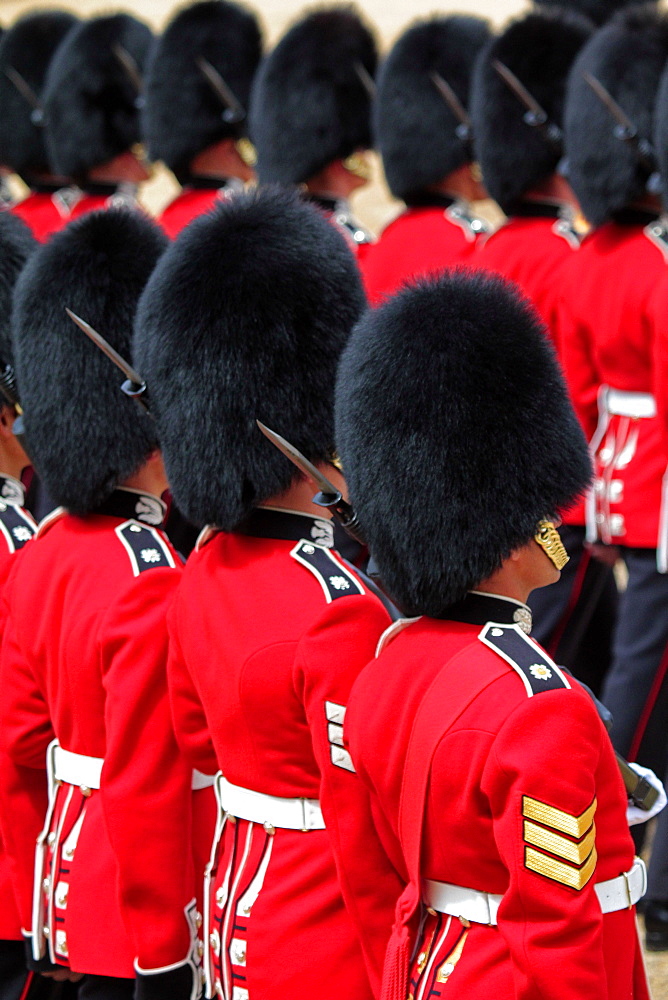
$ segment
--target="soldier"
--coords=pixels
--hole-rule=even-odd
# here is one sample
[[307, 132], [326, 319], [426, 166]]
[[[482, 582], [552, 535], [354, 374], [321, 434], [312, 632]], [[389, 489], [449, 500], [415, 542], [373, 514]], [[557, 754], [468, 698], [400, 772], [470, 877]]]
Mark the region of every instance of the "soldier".
[[[268, 190], [235, 197], [189, 227], [165, 255], [147, 287], [138, 312], [135, 340], [138, 362], [148, 380], [175, 500], [191, 522], [208, 525], [189, 560], [170, 615], [170, 692], [177, 737], [194, 766], [206, 772], [219, 767], [220, 819], [205, 883], [205, 933], [208, 996], [260, 1000], [303, 996], [372, 998], [354, 923], [371, 922], [370, 975], [377, 977], [391, 922], [375, 919], [377, 895], [386, 892], [393, 903], [401, 889], [395, 876], [383, 876], [371, 844], [364, 869], [366, 900], [348, 917], [335, 866], [338, 839], [365, 817], [360, 788], [340, 739], [348, 689], [389, 619], [381, 604], [333, 547], [334, 533], [328, 512], [310, 502], [316, 488], [259, 433], [256, 417], [286, 434], [341, 492], [344, 480], [334, 464], [333, 397], [337, 358], [365, 303], [354, 257], [340, 232], [291, 192]], [[333, 618], [325, 635], [316, 626], [333, 604]]]
[[373, 117], [376, 145], [382, 157], [386, 179], [393, 196], [404, 201], [407, 207], [383, 232], [378, 242], [367, 250], [363, 264], [363, 274], [369, 300], [373, 305], [398, 289], [407, 280], [457, 264], [466, 264], [476, 249], [479, 237], [488, 227], [472, 213], [470, 202], [485, 197], [478, 166], [474, 161], [471, 127], [467, 109], [473, 61], [489, 37], [488, 23], [478, 18], [451, 15], [418, 22], [399, 38], [381, 69]]
[[656, 324], [649, 303], [665, 272], [666, 234], [656, 220], [661, 202], [654, 193], [656, 163], [651, 144], [658, 85], [668, 54], [668, 19], [650, 7], [633, 7], [612, 19], [585, 48], [573, 68], [566, 109], [566, 145], [572, 181], [586, 215], [595, 228], [564, 273], [560, 314], [564, 361], [576, 408], [589, 435], [595, 460], [596, 479], [587, 504], [587, 528], [590, 540], [599, 540], [618, 551], [628, 570], [628, 584], [620, 600], [612, 663], [601, 697], [613, 715], [612, 741], [621, 753], [664, 774], [666, 759], [665, 707], [668, 688], [664, 683], [668, 633], [665, 610], [668, 593], [668, 539], [663, 502], [663, 481], [668, 459], [654, 393], [664, 389], [655, 381]]
[[259, 182], [302, 186], [307, 198], [319, 206], [346, 234], [361, 262], [371, 239], [351, 214], [348, 197], [371, 179], [371, 166], [367, 154], [372, 144], [370, 119], [377, 55], [373, 35], [351, 7], [319, 9], [307, 15], [290, 29], [263, 62], [256, 77], [251, 100], [250, 131], [258, 155], [257, 170]]
[[[33, 255], [16, 286], [14, 318], [17, 375], [31, 456], [59, 506], [23, 553], [4, 594], [3, 617], [6, 622], [1, 665], [0, 736], [4, 752], [3, 815], [12, 815], [7, 847], [19, 876], [21, 926], [31, 929], [34, 968], [85, 973], [80, 995], [97, 1000], [136, 998], [192, 1000], [200, 988], [194, 953], [194, 876], [188, 860], [191, 770], [179, 754], [172, 731], [166, 688], [166, 608], [180, 575], [176, 555], [159, 529], [165, 510], [160, 498], [166, 484], [153, 421], [119, 391], [116, 369], [70, 320], [64, 309], [71, 307], [105, 329], [111, 345], [127, 357], [135, 308], [140, 293], [167, 240], [156, 225], [136, 212], [113, 210], [91, 214], [71, 224]], [[51, 785], [48, 812], [44, 795], [25, 785], [25, 770], [43, 773], [47, 750]]]
[[[28, 543], [34, 534], [36, 526], [31, 516], [23, 509], [24, 491], [20, 480], [21, 472], [30, 463], [13, 429], [18, 407], [10, 330], [12, 289], [19, 274], [33, 250], [35, 242], [25, 224], [10, 213], [1, 213], [0, 218], [0, 368], [2, 372], [0, 379], [0, 531], [0, 587], [4, 588], [15, 555]], [[9, 856], [5, 852], [0, 831], [0, 893], [3, 903], [0, 913], [0, 997], [4, 1000], [18, 1000], [25, 995], [31, 977], [27, 970], [20, 919], [14, 898]], [[36, 777], [44, 783], [44, 774]]]
[[[633, 905], [642, 893], [644, 873], [626, 826], [626, 796], [610, 742], [590, 697], [530, 638], [531, 614], [526, 602], [531, 589], [553, 583], [567, 555], [550, 520], [582, 494], [591, 476], [587, 447], [553, 353], [536, 314], [511, 286], [495, 277], [453, 272], [405, 291], [365, 317], [355, 330], [341, 363], [337, 395], [337, 435], [355, 509], [387, 589], [406, 617], [387, 630], [350, 694], [344, 736], [358, 774], [370, 789], [379, 833], [390, 856], [401, 856], [409, 881], [399, 903], [385, 968], [383, 1000], [445, 996], [458, 1000], [582, 1000], [648, 1000]], [[352, 844], [342, 860], [353, 872], [360, 858]]]
[[[477, 64], [473, 87], [472, 110], [475, 144], [487, 189], [508, 216], [507, 222], [484, 242], [478, 265], [515, 281], [538, 309], [559, 352], [557, 314], [562, 266], [572, 260], [580, 242], [572, 221], [578, 203], [564, 174], [562, 123], [567, 76], [576, 56], [592, 32], [592, 24], [570, 12], [543, 7], [510, 24], [500, 37], [490, 42]], [[595, 690], [599, 690], [610, 660], [611, 637], [617, 594], [612, 570], [585, 548], [584, 508], [582, 504], [564, 514], [560, 535], [572, 559], [556, 586], [538, 591], [530, 599], [535, 622], [535, 636], [559, 662], [565, 662]]]
[[58, 46], [78, 20], [71, 14], [55, 10], [29, 14], [18, 20], [5, 35], [0, 45], [0, 162], [19, 175], [31, 191], [28, 196], [12, 208], [29, 226], [40, 242], [65, 225], [69, 218], [72, 205], [79, 195], [67, 177], [54, 175], [48, 161], [44, 138], [44, 110], [42, 102], [42, 92], [48, 66]]
[[163, 211], [159, 221], [170, 238], [174, 238], [192, 219], [214, 207], [218, 200], [244, 188], [245, 183], [254, 178], [254, 154], [247, 136], [247, 111], [252, 81], [262, 54], [261, 32], [255, 14], [227, 0], [204, 0], [181, 10], [164, 31], [151, 58], [147, 76], [144, 130], [151, 158], [163, 161], [184, 189]]
[[139, 116], [143, 101], [142, 75], [152, 38], [151, 31], [146, 25], [126, 13], [94, 18], [80, 24], [69, 34], [49, 66], [43, 95], [47, 152], [54, 172], [73, 178], [84, 193], [72, 210], [72, 219], [93, 210], [121, 204], [134, 207], [136, 187], [150, 176], [140, 145], [141, 138]]

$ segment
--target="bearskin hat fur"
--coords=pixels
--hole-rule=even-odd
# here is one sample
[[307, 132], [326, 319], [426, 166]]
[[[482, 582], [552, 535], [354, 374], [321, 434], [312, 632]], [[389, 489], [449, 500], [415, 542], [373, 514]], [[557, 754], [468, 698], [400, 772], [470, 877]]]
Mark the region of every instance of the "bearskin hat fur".
[[5, 33], [0, 44], [0, 162], [10, 167], [29, 182], [36, 174], [50, 173], [44, 138], [44, 125], [41, 108], [33, 106], [7, 74], [13, 70], [19, 74], [40, 103], [47, 70], [54, 53], [66, 35], [78, 21], [72, 14], [54, 10], [29, 14], [20, 19]]
[[372, 143], [370, 120], [371, 97], [363, 81], [364, 72], [373, 77], [376, 71], [377, 55], [373, 35], [351, 6], [315, 10], [292, 27], [262, 63], [256, 77], [251, 98], [250, 132], [258, 154], [257, 172], [261, 183], [299, 184], [307, 180], [333, 161], [347, 157], [358, 149], [370, 148]]
[[378, 91], [373, 113], [374, 139], [382, 158], [388, 184], [395, 197], [402, 198], [440, 181], [449, 174], [471, 160], [472, 148], [470, 138], [461, 134], [460, 124], [435, 86], [431, 74], [437, 73], [451, 86], [464, 108], [468, 107], [471, 75], [475, 58], [491, 36], [487, 22], [477, 17], [449, 16], [422, 21], [412, 26], [395, 44], [379, 74]]
[[352, 502], [388, 592], [406, 615], [438, 615], [498, 569], [511, 552], [531, 541], [539, 521], [569, 506], [587, 488], [591, 471], [586, 442], [575, 415], [551, 344], [533, 308], [521, 298], [516, 287], [498, 278], [455, 271], [409, 288], [376, 310], [367, 312], [356, 328], [343, 355], [337, 385], [336, 412], [337, 439]]
[[[569, 82], [565, 119], [565, 139], [569, 168], [569, 178], [588, 221], [597, 227], [645, 192], [646, 185], [654, 167], [651, 145], [654, 137], [654, 115], [661, 75], [668, 58], [668, 15], [658, 12], [652, 4], [633, 8], [616, 16], [592, 38], [575, 62]], [[635, 143], [618, 138], [619, 130], [610, 113], [585, 80], [583, 73], [589, 73], [600, 81], [631, 120], [637, 132], [637, 142], [644, 144], [644, 151]]]
[[475, 146], [487, 190], [507, 214], [512, 214], [524, 194], [555, 172], [561, 158], [560, 143], [550, 143], [543, 131], [525, 121], [526, 109], [493, 67], [494, 60], [502, 62], [511, 70], [547, 113], [549, 121], [561, 129], [567, 78], [573, 61], [593, 30], [590, 22], [576, 15], [553, 8], [537, 10], [511, 23], [499, 37], [491, 41], [481, 54], [474, 73], [471, 104]]
[[94, 510], [123, 481], [135, 472], [157, 445], [154, 421], [120, 391], [123, 376], [103, 353], [80, 331], [64, 311], [69, 308], [96, 328], [118, 352], [130, 361], [133, 319], [139, 297], [167, 241], [159, 228], [141, 213], [120, 209], [113, 209], [84, 216], [56, 234], [33, 254], [17, 282], [14, 299], [13, 332], [17, 377], [21, 393], [28, 450], [52, 500], [78, 515]]
[[330, 456], [334, 441], [334, 383], [339, 355], [365, 304], [356, 264], [344, 237], [316, 209], [288, 191], [268, 188], [236, 197], [190, 225], [162, 258], [142, 297], [136, 321], [135, 358], [148, 383], [172, 491], [178, 507], [193, 524], [211, 523], [229, 531], [241, 524], [254, 505], [287, 489], [299, 473], [263, 436], [255, 425], [257, 418], [293, 442], [312, 462]]
[[180, 178], [187, 177], [192, 159], [202, 150], [224, 138], [239, 138], [247, 133], [246, 119], [237, 120], [214, 93], [197, 63], [198, 58], [205, 58], [222, 77], [244, 110], [248, 110], [252, 81], [261, 57], [262, 47], [261, 31], [255, 15], [245, 8], [226, 0], [204, 0], [188, 7], [176, 15], [159, 40], [149, 63], [144, 118], [144, 130], [152, 159], [161, 160]]
[[[536, 0], [535, 4], [538, 8], [555, 6], [578, 13], [590, 19], [595, 25], [600, 26], [612, 17], [617, 11], [633, 5], [648, 2], [648, 0]], [[651, 3], [657, 0], [650, 0]]]
[[664, 207], [668, 206], [668, 62], [662, 76], [656, 100], [654, 136], [654, 149], [658, 168], [661, 180], [661, 190]]
[[[7, 365], [14, 367], [14, 360], [11, 335], [12, 294], [19, 275], [37, 244], [29, 229], [22, 220], [7, 211], [1, 211], [0, 216], [0, 375]], [[0, 405], [4, 399], [0, 395]]]
[[153, 35], [146, 25], [126, 13], [91, 19], [77, 26], [59, 48], [49, 67], [44, 92], [47, 149], [54, 172], [79, 179], [83, 179], [92, 167], [106, 163], [141, 140], [139, 109], [142, 102], [137, 83], [119, 56], [119, 51], [124, 50], [142, 75], [146, 64]]

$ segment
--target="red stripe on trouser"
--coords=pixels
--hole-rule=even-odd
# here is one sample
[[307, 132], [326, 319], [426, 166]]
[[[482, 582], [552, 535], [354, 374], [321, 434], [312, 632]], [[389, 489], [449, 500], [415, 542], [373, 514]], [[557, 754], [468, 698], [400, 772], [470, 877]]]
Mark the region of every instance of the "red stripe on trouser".
[[28, 972], [24, 987], [20, 995], [19, 1000], [27, 1000], [32, 982], [35, 974], [32, 972]]
[[650, 717], [655, 706], [664, 680], [668, 671], [668, 647], [666, 647], [650, 690], [649, 695], [642, 712], [631, 743], [629, 751], [629, 761], [635, 761], [639, 751]]
[[586, 548], [583, 552], [570, 595], [568, 604], [565, 610], [560, 623], [556, 627], [551, 640], [547, 647], [547, 651], [551, 656], [555, 655], [559, 644], [581, 596], [587, 571], [592, 558], [590, 553]]

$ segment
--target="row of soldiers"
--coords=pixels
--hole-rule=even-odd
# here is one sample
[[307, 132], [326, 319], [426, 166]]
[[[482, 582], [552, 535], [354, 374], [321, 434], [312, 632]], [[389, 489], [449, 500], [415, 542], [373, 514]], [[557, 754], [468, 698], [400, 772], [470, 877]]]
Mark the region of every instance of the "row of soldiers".
[[[385, 967], [384, 997], [438, 995], [446, 982], [462, 996], [555, 997], [647, 995], [634, 931], [617, 904], [621, 877], [626, 908], [641, 897], [642, 873], [623, 822], [624, 797], [601, 723], [558, 662], [604, 693], [617, 750], [665, 773], [666, 589], [664, 326], [666, 235], [659, 217], [666, 155], [668, 22], [655, 6], [587, 4], [601, 27], [570, 9], [544, 4], [497, 35], [480, 19], [450, 15], [413, 26], [399, 39], [378, 73], [373, 34], [349, 7], [318, 11], [297, 22], [264, 60], [257, 18], [226, 0], [204, 1], [180, 11], [158, 40], [127, 14], [82, 21], [54, 12], [23, 18], [0, 41], [0, 163], [23, 178], [33, 193], [3, 216], [5, 410], [2, 528], [14, 566], [5, 591], [1, 726], [7, 899], [18, 897], [0, 933], [23, 990], [20, 927], [29, 943], [31, 968], [49, 977], [78, 979], [83, 998], [197, 996], [197, 943], [203, 919], [207, 990], [231, 1000], [321, 992], [365, 997], [378, 990], [395, 900], [402, 898]], [[438, 721], [449, 742], [427, 773], [410, 732], [439, 655], [454, 660], [447, 691], [463, 698], [455, 665], [464, 639], [472, 673], [501, 682], [458, 721]], [[386, 598], [351, 565], [364, 557], [310, 500], [314, 490], [348, 521], [335, 439], [382, 584], [411, 623], [359, 678], [348, 715], [350, 691], [389, 622]], [[367, 180], [373, 135], [392, 191], [407, 207], [374, 244], [352, 216], [346, 198]], [[548, 327], [595, 460], [595, 486], [580, 504], [590, 474], [586, 450], [535, 317], [508, 287], [490, 278], [453, 275], [392, 297], [403, 284], [455, 265], [500, 274], [518, 284]], [[156, 226], [127, 209], [147, 168], [134, 143], [143, 138], [183, 186]], [[668, 936], [668, 827], [664, 812], [656, 835], [646, 916], [650, 946], [665, 947]], [[26, 455], [13, 429], [20, 410], [27, 449], [57, 512], [36, 529], [20, 502]], [[126, 390], [149, 404], [150, 416], [121, 396], [111, 362], [95, 352], [64, 308], [92, 323], [130, 362]], [[188, 525], [207, 525], [180, 581], [180, 557], [162, 532], [165, 454], [173, 497], [171, 537], [189, 552]], [[259, 433], [257, 419], [287, 435], [317, 468], [299, 476]], [[492, 236], [469, 204], [489, 192], [508, 219]], [[365, 305], [376, 304], [351, 337], [339, 378], [337, 434], [333, 426], [335, 376], [341, 353]], [[301, 199], [276, 191], [242, 194], [255, 173], [261, 182], [301, 188]], [[630, 578], [619, 603], [611, 565], [621, 556]], [[540, 521], [559, 514], [568, 564], [555, 534]], [[448, 809], [427, 800], [423, 778], [447, 796]], [[492, 733], [498, 769], [485, 765], [490, 747], [476, 732]], [[16, 227], [16, 214], [29, 223], [42, 248]], [[524, 638], [533, 614], [541, 647]], [[516, 672], [496, 679], [499, 658]], [[417, 799], [400, 788], [405, 769]], [[583, 244], [581, 210], [592, 229]]]

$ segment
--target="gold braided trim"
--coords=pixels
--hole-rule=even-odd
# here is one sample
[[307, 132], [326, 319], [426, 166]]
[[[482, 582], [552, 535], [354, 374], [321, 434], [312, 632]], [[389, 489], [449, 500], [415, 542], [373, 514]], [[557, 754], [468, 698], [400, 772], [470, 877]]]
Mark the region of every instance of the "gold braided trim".
[[582, 868], [578, 869], [548, 856], [530, 847], [525, 847], [525, 865], [528, 869], [578, 891], [582, 889], [590, 879], [595, 871], [597, 859], [596, 849], [594, 848]]
[[587, 810], [577, 817], [528, 796], [523, 796], [523, 803], [522, 814], [525, 818], [536, 821], [542, 824], [579, 840], [589, 829], [592, 824], [597, 806], [596, 798]]
[[552, 831], [525, 820], [524, 825], [524, 839], [527, 843], [543, 849], [580, 867], [590, 854], [595, 842], [595, 825], [591, 827], [589, 831], [581, 841], [576, 843]]
[[461, 936], [454, 949], [447, 957], [439, 970], [436, 980], [438, 984], [446, 983], [453, 972], [462, 954], [463, 950], [469, 932], [467, 928]]

